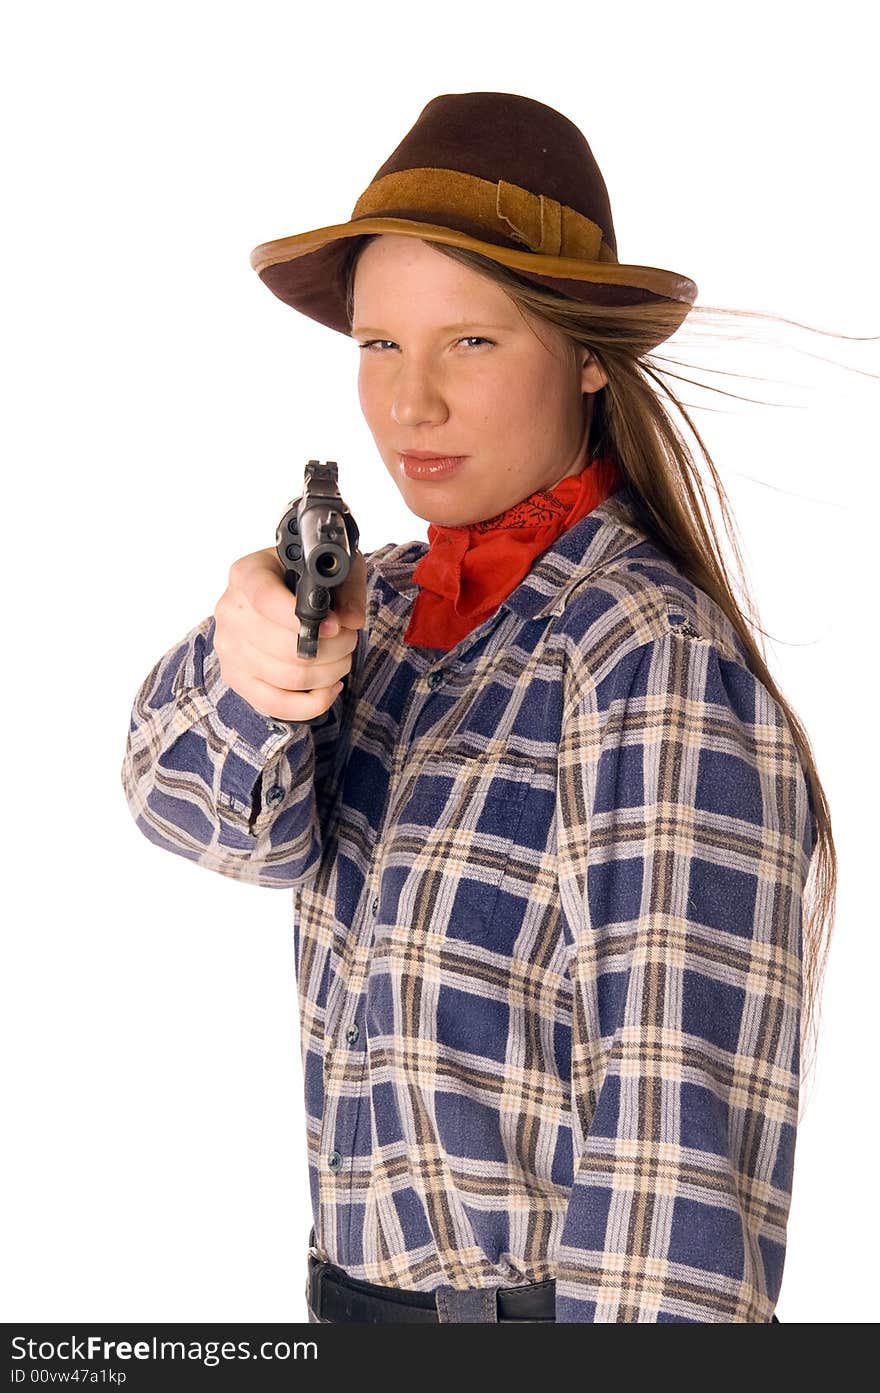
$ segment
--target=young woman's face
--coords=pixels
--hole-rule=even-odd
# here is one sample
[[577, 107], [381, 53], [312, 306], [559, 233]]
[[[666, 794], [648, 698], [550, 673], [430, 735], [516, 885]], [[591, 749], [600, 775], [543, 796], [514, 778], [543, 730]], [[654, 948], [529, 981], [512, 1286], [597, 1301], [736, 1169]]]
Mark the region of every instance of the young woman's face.
[[[358, 388], [362, 410], [385, 465], [412, 513], [437, 525], [463, 526], [495, 516], [539, 489], [550, 488], [566, 475], [579, 473], [587, 462], [586, 442], [592, 403], [582, 395], [599, 390], [608, 380], [584, 348], [574, 357], [562, 332], [522, 313], [501, 288], [417, 238], [382, 234], [365, 247], [355, 269], [352, 336], [360, 346]], [[405, 474], [400, 453], [411, 450], [466, 457], [447, 477], [414, 480]]]

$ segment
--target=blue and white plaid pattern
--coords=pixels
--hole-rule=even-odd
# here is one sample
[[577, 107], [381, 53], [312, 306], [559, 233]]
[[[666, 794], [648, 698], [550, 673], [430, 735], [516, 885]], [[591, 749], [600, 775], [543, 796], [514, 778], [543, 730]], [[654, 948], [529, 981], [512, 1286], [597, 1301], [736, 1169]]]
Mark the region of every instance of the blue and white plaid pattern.
[[354, 1277], [404, 1288], [511, 1286], [556, 1277], [556, 1319], [567, 1322], [769, 1322], [783, 1273], [798, 1113], [802, 894], [816, 829], [806, 779], [783, 711], [747, 668], [744, 645], [722, 611], [634, 524], [625, 487], [559, 537], [494, 614], [448, 653], [403, 643], [417, 589], [410, 576], [427, 543], [389, 544], [367, 555], [368, 607], [347, 686], [319, 727], [265, 719], [220, 680], [209, 616], [154, 665], [134, 700], [121, 781], [138, 828], [156, 845], [234, 879], [291, 890], [313, 1213], [319, 1246]]

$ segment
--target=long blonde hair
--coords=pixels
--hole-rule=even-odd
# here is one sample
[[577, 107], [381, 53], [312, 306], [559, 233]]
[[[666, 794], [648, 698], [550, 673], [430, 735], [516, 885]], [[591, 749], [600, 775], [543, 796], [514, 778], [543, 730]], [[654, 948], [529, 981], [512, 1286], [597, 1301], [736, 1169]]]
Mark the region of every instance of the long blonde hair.
[[[679, 318], [673, 307], [653, 302], [609, 309], [566, 298], [471, 250], [432, 241], [434, 249], [496, 282], [522, 310], [565, 332], [574, 355], [588, 349], [607, 377], [607, 385], [594, 394], [587, 446], [589, 457], [608, 452], [614, 457], [635, 499], [637, 524], [675, 559], [685, 577], [716, 601], [740, 635], [748, 653], [750, 669], [782, 708], [802, 757], [813, 805], [815, 842], [803, 899], [803, 1008], [801, 1016], [801, 1077], [806, 1077], [814, 1061], [823, 981], [836, 904], [837, 862], [828, 804], [806, 729], [772, 677], [752, 630], [764, 634], [747, 581], [729, 502], [715, 464], [681, 400], [659, 375], [670, 375], [650, 353], [661, 334], [671, 335]], [[743, 599], [739, 602], [729, 579], [699, 469], [689, 446], [672, 419], [661, 393], [676, 407], [692, 431], [718, 493], [724, 525], [736, 559]], [[355, 269], [360, 255], [376, 234], [353, 239], [343, 267], [349, 325], [353, 317]], [[689, 314], [751, 316], [751, 312], [694, 305]], [[777, 316], [758, 314], [758, 318], [794, 324]]]

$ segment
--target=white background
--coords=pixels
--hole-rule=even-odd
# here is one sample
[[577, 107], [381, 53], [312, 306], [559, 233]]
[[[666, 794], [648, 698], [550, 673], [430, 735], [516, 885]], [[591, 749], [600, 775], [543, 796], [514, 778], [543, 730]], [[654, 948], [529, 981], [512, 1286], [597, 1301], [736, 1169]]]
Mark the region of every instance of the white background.
[[[4, 1320], [301, 1321], [309, 1212], [290, 895], [242, 885], [151, 846], [132, 823], [119, 778], [132, 698], [154, 662], [215, 607], [235, 557], [272, 543], [309, 456], [339, 460], [341, 488], [361, 527], [361, 550], [427, 535], [427, 524], [404, 508], [359, 412], [355, 344], [287, 308], [261, 284], [248, 259], [257, 243], [347, 219], [358, 196], [435, 94], [479, 90], [514, 91], [557, 107], [584, 130], [609, 185], [621, 261], [667, 267], [696, 279], [702, 303], [766, 311], [847, 335], [878, 335], [876, 120], [869, 5], [565, 5], [524, 22], [499, 5], [305, 7], [294, 3], [87, 3], [20, 6], [0, 45], [4, 159], [3, 279], [4, 855]], [[877, 465], [877, 346], [767, 326], [749, 341], [706, 342], [688, 324], [663, 350], [728, 389], [775, 405], [742, 402], [675, 381], [721, 471], [735, 510], [774, 673], [809, 730], [832, 809], [840, 866], [838, 913], [826, 983], [819, 1067], [799, 1136], [780, 1321], [876, 1321], [878, 937], [875, 885]]]

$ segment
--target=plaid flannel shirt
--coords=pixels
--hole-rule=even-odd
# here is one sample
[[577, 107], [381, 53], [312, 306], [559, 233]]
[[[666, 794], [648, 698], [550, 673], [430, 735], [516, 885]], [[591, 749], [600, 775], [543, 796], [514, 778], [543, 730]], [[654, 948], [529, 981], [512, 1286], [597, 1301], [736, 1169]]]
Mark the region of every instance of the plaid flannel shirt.
[[549, 546], [495, 613], [447, 653], [402, 642], [417, 591], [410, 576], [427, 543], [388, 544], [367, 555], [367, 613], [346, 686], [318, 726], [263, 717], [221, 681], [208, 617], [157, 662], [135, 697], [121, 777], [132, 816], [150, 842], [220, 874], [268, 888], [291, 888], [313, 1218], [320, 1251], [358, 1279], [405, 1288], [509, 1286], [555, 1278], [559, 1322], [769, 1322], [781, 1287], [798, 1116], [802, 896], [816, 829], [807, 783], [785, 715], [748, 668], [742, 642], [724, 614], [633, 522], [626, 485]]

